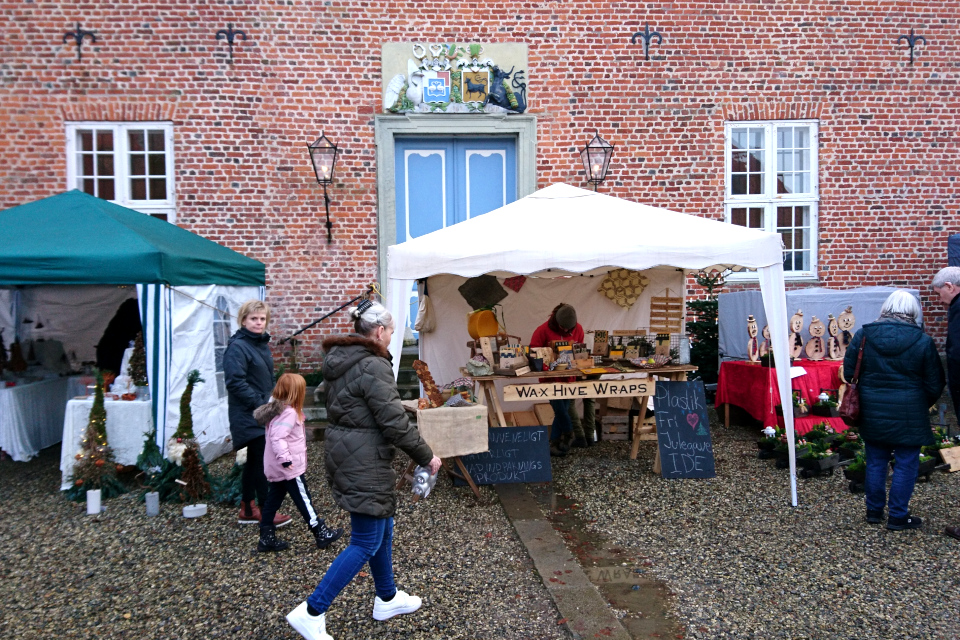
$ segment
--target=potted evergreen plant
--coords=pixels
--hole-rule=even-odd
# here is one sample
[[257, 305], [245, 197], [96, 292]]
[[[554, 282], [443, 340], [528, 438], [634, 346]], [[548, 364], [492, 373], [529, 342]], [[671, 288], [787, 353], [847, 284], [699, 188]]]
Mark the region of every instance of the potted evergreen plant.
[[844, 476], [849, 482], [849, 489], [852, 494], [864, 491], [865, 475], [865, 456], [863, 450], [857, 453], [852, 462], [843, 469]]
[[811, 408], [811, 414], [823, 417], [839, 417], [839, 404], [837, 401], [837, 396], [835, 390], [829, 390], [821, 389], [821, 392], [816, 401]]
[[841, 462], [847, 460], [854, 459], [858, 454], [862, 454], [864, 449], [863, 442], [858, 433], [848, 430], [844, 436], [842, 441], [836, 449], [840, 456]]
[[834, 451], [827, 442], [824, 441], [810, 442], [808, 451], [803, 455], [798, 457], [797, 462], [798, 466], [803, 467], [803, 477], [810, 477], [826, 473], [832, 473], [839, 462], [839, 454]]
[[758, 452], [758, 458], [763, 459], [773, 458], [777, 455], [774, 450], [780, 441], [780, 436], [783, 435], [783, 429], [767, 426], [762, 431], [762, 435], [757, 442]]

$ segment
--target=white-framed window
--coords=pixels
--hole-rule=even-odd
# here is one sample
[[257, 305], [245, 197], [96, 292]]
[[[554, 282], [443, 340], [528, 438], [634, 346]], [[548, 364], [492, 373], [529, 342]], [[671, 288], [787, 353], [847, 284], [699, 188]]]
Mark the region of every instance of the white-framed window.
[[[817, 278], [817, 243], [819, 190], [818, 183], [818, 122], [813, 120], [785, 121], [727, 122], [725, 128], [725, 218], [727, 223], [779, 233], [784, 243], [784, 274], [787, 279]], [[730, 274], [733, 279], [756, 277], [756, 274]]]
[[129, 208], [173, 222], [175, 221], [173, 124], [168, 122], [72, 122], [66, 124], [67, 152], [67, 175], [68, 189], [76, 189]]
[[227, 300], [223, 295], [216, 297], [213, 326], [215, 365], [217, 389], [219, 398], [227, 397], [227, 391], [225, 385], [224, 354], [228, 345], [231, 332], [231, 314]]

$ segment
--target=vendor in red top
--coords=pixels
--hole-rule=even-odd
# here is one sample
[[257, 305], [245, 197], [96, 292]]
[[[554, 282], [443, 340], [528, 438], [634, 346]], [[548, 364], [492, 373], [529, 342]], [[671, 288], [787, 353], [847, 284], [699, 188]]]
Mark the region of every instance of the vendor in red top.
[[[578, 322], [575, 309], [570, 304], [560, 303], [553, 310], [548, 320], [534, 331], [530, 343], [530, 348], [551, 346], [552, 341], [567, 341], [571, 343], [584, 342], [584, 330]], [[555, 414], [551, 429], [551, 443], [550, 452], [552, 456], [564, 456], [569, 450], [572, 437], [572, 424], [569, 412], [571, 399], [549, 401]], [[548, 382], [573, 382], [576, 378], [551, 378]]]

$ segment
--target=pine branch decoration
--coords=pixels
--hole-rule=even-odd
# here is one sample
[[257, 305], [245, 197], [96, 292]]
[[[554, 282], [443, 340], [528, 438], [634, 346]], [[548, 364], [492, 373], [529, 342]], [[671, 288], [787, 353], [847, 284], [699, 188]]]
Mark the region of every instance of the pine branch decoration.
[[183, 502], [187, 502], [188, 496], [194, 505], [203, 497], [212, 491], [201, 463], [201, 459], [196, 442], [192, 442], [183, 453], [182, 462], [182, 471], [181, 481], [187, 483], [181, 490], [180, 497]]
[[193, 391], [195, 386], [198, 382], [204, 382], [200, 375], [200, 371], [195, 369], [190, 372], [187, 377], [187, 384], [180, 401], [180, 419], [174, 437], [185, 440], [194, 438], [192, 415], [191, 404]]

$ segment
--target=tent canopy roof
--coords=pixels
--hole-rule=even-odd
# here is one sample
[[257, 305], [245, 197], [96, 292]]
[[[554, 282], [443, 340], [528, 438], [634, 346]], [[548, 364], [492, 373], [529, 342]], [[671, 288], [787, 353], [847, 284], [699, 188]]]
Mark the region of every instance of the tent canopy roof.
[[75, 190], [0, 211], [0, 237], [6, 240], [0, 244], [0, 285], [12, 285], [165, 283], [171, 285], [235, 285], [262, 286], [265, 282], [265, 267], [262, 263], [167, 222]]
[[497, 275], [515, 274], [548, 276], [603, 273], [615, 267], [643, 270], [658, 267], [670, 267], [691, 270], [718, 268], [758, 268], [783, 262], [782, 243], [779, 234], [751, 229], [641, 204], [563, 184], [556, 183], [489, 213], [388, 248], [389, 278], [411, 280], [443, 273], [472, 277], [491, 273]]

